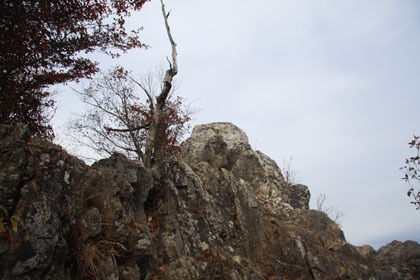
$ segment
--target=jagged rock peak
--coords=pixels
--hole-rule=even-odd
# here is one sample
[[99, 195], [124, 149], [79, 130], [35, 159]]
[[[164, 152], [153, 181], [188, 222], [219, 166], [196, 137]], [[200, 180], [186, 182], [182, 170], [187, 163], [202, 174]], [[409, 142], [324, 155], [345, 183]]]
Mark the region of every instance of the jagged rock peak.
[[214, 123], [199, 125], [194, 128], [191, 137], [182, 144], [182, 151], [180, 158], [193, 165], [199, 162], [206, 162], [212, 167], [220, 169], [223, 168], [232, 172], [236, 177], [241, 179], [248, 183], [253, 189], [253, 194], [263, 206], [274, 212], [288, 212], [294, 208], [305, 209], [309, 208], [310, 193], [308, 188], [304, 185], [291, 186], [285, 182], [280, 169], [275, 162], [267, 156], [260, 152], [252, 150], [248, 142], [248, 138], [243, 131], [232, 123]]
[[217, 122], [213, 123], [200, 125], [195, 126], [192, 132], [191, 137], [184, 142], [181, 147], [183, 152], [182, 154], [185, 160], [189, 162], [197, 162], [203, 160], [207, 161], [210, 153], [213, 151], [217, 154], [226, 154], [228, 150], [238, 153], [252, 149], [248, 142], [248, 138], [245, 133], [239, 128], [231, 123], [225, 122]]
[[229, 150], [230, 149], [236, 146], [244, 146], [250, 148], [248, 141], [248, 138], [244, 131], [235, 125], [231, 123], [227, 122], [216, 122], [214, 123], [204, 124], [195, 126], [192, 132], [190, 139], [192, 139], [196, 142], [205, 142], [212, 137], [216, 135], [220, 135], [223, 139], [223, 140], [227, 145]]

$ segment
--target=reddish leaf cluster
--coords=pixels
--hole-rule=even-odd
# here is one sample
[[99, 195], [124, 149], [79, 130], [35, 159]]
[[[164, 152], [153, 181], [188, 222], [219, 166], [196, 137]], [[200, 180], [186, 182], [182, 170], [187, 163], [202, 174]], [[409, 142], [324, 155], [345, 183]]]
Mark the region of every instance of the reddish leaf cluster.
[[167, 99], [166, 104], [166, 110], [164, 115], [162, 118], [162, 122], [163, 128], [159, 129], [159, 133], [154, 145], [155, 145], [155, 158], [167, 158], [177, 154], [180, 152], [179, 140], [185, 133], [188, 129], [187, 123], [191, 120], [188, 112], [184, 108], [184, 101], [181, 97], [177, 96], [178, 97]]
[[42, 91], [49, 86], [90, 76], [98, 71], [97, 63], [79, 55], [83, 52], [87, 53], [99, 50], [113, 57], [118, 56], [118, 50], [125, 52], [130, 49], [144, 46], [139, 40], [139, 30], [135, 30], [128, 33], [125, 28], [125, 17], [129, 16], [132, 11], [139, 10], [147, 0], [135, 0], [131, 1], [111, 0], [1, 0], [0, 6], [0, 123], [9, 124], [19, 122], [23, 122], [29, 125], [33, 133], [51, 136], [51, 127], [47, 125], [46, 113], [54, 104], [49, 98], [49, 94]]
[[410, 188], [407, 193], [408, 196], [413, 198], [414, 201], [410, 202], [415, 205], [418, 211], [420, 208], [420, 189], [415, 190], [413, 185], [420, 182], [420, 136], [414, 136], [414, 138], [409, 144], [410, 148], [415, 148], [417, 154], [405, 160], [405, 166], [401, 168], [404, 172], [404, 177], [401, 179], [405, 181], [409, 184]]

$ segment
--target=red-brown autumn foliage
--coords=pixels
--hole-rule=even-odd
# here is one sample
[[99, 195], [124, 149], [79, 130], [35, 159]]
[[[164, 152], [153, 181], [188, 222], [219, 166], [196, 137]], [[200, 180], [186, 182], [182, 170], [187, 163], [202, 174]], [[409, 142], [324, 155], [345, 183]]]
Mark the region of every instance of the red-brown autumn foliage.
[[28, 124], [33, 133], [52, 137], [52, 130], [48, 123], [46, 113], [54, 104], [45, 89], [49, 86], [90, 76], [98, 71], [97, 63], [81, 56], [79, 54], [100, 51], [112, 56], [118, 56], [118, 51], [126, 51], [130, 49], [144, 46], [139, 39], [139, 30], [128, 32], [125, 28], [125, 19], [133, 11], [139, 10], [147, 0], [135, 0], [129, 1], [117, 0], [1, 0], [0, 6], [0, 124], [10, 124], [21, 122]]
[[411, 203], [415, 205], [418, 211], [420, 208], [420, 189], [415, 189], [415, 185], [420, 183], [420, 136], [414, 136], [414, 138], [409, 144], [410, 148], [415, 148], [415, 155], [405, 160], [405, 166], [401, 168], [405, 174], [402, 179], [408, 183], [410, 188], [406, 194], [414, 200]]

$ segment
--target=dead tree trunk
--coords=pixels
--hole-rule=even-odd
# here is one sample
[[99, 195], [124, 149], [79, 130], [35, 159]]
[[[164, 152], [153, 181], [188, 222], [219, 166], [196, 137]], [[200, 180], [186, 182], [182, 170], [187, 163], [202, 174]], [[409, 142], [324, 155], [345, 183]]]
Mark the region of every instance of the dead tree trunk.
[[163, 153], [164, 144], [159, 142], [159, 136], [164, 135], [166, 129], [165, 124], [166, 110], [166, 101], [172, 87], [172, 82], [174, 77], [178, 72], [177, 57], [176, 44], [172, 36], [168, 22], [169, 13], [166, 13], [165, 4], [164, 6], [163, 0], [161, 0], [161, 8], [167, 33], [172, 49], [172, 57], [171, 62], [168, 58], [169, 68], [166, 70], [161, 92], [157, 97], [152, 119], [146, 140], [146, 143], [144, 157], [144, 165], [150, 168], [162, 157]]

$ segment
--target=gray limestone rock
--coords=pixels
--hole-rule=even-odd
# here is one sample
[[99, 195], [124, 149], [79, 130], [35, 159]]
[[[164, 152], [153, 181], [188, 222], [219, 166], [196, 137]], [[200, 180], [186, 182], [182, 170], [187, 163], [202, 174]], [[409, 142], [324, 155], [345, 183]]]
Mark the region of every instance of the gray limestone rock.
[[377, 253], [375, 258], [377, 262], [388, 264], [396, 263], [400, 262], [404, 262], [409, 259], [414, 258], [420, 258], [420, 246], [417, 242], [411, 241], [407, 241], [403, 242], [394, 240], [390, 243], [378, 249]]
[[311, 195], [309, 189], [306, 185], [298, 184], [292, 186], [291, 203], [291, 204], [294, 208], [301, 209], [309, 209], [309, 203]]
[[89, 209], [82, 215], [81, 220], [81, 226], [83, 237], [86, 238], [92, 237], [98, 234], [102, 231], [102, 223], [103, 223], [100, 211], [95, 207]]
[[197, 279], [228, 279], [243, 280], [290, 279], [420, 279], [420, 245], [412, 241], [394, 241], [376, 251], [369, 246], [356, 247], [346, 242], [343, 231], [325, 213], [309, 209], [310, 192], [306, 185], [287, 186], [277, 164], [263, 153], [251, 149], [244, 131], [229, 123], [215, 123], [195, 127], [191, 136], [182, 144], [183, 152], [165, 164], [161, 171], [152, 171], [118, 153], [89, 166], [67, 154], [61, 147], [37, 138], [30, 138], [24, 125], [13, 128], [0, 125], [0, 203], [9, 212], [7, 219], [16, 214], [22, 221], [12, 239], [6, 235], [0, 235], [0, 279], [156, 279], [166, 280]]
[[195, 126], [193, 130], [190, 138], [183, 142], [181, 146], [182, 150], [182, 157], [186, 162], [192, 163], [204, 160], [207, 154], [206, 147], [208, 144], [210, 139], [216, 136], [220, 136], [227, 146], [227, 151], [231, 151], [231, 161], [235, 156], [233, 155], [243, 151], [251, 149], [246, 135], [240, 128], [230, 123], [220, 122], [218, 123], [214, 123]]
[[122, 265], [120, 268], [121, 274], [123, 280], [136, 280], [141, 279], [141, 275], [140, 270], [137, 264], [131, 264], [126, 265]]

